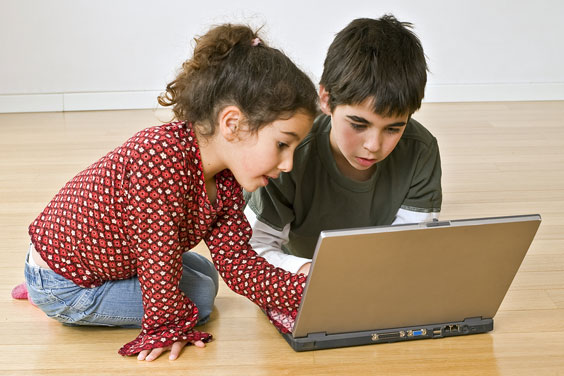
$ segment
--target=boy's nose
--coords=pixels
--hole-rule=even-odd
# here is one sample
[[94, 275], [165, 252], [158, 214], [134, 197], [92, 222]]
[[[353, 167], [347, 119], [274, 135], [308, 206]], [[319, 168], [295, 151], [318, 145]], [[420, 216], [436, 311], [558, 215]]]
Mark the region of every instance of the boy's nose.
[[379, 135], [372, 135], [365, 140], [364, 145], [363, 145], [365, 149], [372, 153], [375, 153], [379, 151], [381, 147], [380, 143], [380, 139]]

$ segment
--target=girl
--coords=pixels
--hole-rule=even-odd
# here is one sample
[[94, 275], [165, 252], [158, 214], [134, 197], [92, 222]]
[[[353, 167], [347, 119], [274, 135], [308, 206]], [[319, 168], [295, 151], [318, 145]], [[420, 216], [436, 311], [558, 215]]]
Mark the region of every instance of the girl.
[[[165, 350], [171, 350], [170, 359], [176, 359], [185, 344], [193, 343], [200, 347], [212, 338], [210, 334], [194, 330], [194, 325], [207, 321], [217, 289], [217, 274], [209, 262], [196, 254], [186, 253], [203, 239], [210, 250], [215, 267], [231, 289], [249, 298], [267, 312], [273, 321], [295, 316], [306, 278], [273, 267], [255, 253], [248, 243], [252, 231], [243, 213], [244, 202], [241, 190], [253, 191], [284, 171], [291, 170], [294, 149], [310, 130], [317, 108], [317, 95], [313, 82], [279, 50], [269, 47], [249, 27], [226, 24], [212, 29], [196, 41], [193, 57], [184, 63], [179, 74], [159, 98], [160, 105], [172, 106], [177, 122], [145, 129], [80, 173], [64, 186], [29, 228], [32, 244], [25, 266], [26, 284], [31, 300], [48, 315], [67, 325], [141, 326], [141, 334], [118, 351], [123, 355], [138, 354], [140, 360], [154, 360]], [[284, 323], [276, 321], [275, 325], [284, 328]]]

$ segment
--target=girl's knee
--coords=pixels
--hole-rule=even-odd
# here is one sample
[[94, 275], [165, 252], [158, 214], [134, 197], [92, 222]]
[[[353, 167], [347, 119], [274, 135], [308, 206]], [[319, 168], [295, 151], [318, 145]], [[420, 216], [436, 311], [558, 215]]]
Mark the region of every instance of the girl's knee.
[[183, 267], [196, 271], [205, 275], [209, 277], [214, 280], [216, 285], [218, 284], [218, 280], [219, 278], [218, 273], [212, 262], [203, 256], [194, 252], [185, 252], [182, 257], [183, 257]]

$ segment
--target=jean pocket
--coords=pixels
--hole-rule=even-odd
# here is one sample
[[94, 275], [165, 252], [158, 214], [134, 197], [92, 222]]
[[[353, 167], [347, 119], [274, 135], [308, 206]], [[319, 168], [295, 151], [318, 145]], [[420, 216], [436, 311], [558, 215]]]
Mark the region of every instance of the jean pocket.
[[88, 296], [87, 289], [81, 287], [69, 280], [49, 270], [40, 270], [41, 280], [41, 284], [33, 284], [29, 286], [29, 292], [32, 300], [46, 315], [63, 323], [72, 323], [81, 320], [84, 316], [84, 310], [76, 305], [84, 305], [84, 298]]

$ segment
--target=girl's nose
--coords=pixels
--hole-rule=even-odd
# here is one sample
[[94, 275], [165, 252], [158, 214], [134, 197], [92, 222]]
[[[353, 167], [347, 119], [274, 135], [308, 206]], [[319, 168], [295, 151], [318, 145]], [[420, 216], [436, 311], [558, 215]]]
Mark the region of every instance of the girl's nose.
[[283, 158], [281, 162], [278, 166], [279, 169], [284, 172], [288, 172], [292, 170], [293, 166], [293, 153], [290, 153], [290, 155]]

